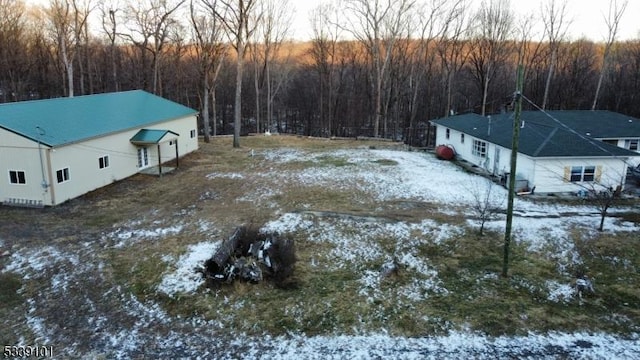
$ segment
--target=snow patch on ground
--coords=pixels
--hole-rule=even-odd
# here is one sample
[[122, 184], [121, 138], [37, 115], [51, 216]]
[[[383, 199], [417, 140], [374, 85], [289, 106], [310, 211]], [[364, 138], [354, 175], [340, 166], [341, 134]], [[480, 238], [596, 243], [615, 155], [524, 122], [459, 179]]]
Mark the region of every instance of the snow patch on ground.
[[261, 232], [266, 233], [281, 233], [279, 234], [293, 233], [302, 230], [306, 230], [313, 227], [314, 223], [311, 221], [304, 218], [302, 214], [292, 213], [287, 213], [274, 220], [267, 223], [261, 228]]
[[206, 174], [206, 178], [210, 180], [213, 179], [219, 178], [230, 179], [235, 179], [233, 180], [239, 179], [243, 179], [246, 177], [245, 176], [239, 173], [221, 173], [215, 172], [207, 175]]
[[[452, 332], [448, 335], [423, 338], [413, 338], [395, 337], [385, 334], [375, 334], [359, 336], [321, 336], [309, 337], [302, 335], [295, 335], [289, 338], [280, 337], [260, 339], [271, 349], [264, 352], [260, 351], [260, 358], [281, 359], [317, 358], [330, 359], [382, 359], [386, 358], [403, 359], [449, 359], [542, 358], [605, 359], [617, 358], [622, 359], [635, 359], [640, 352], [640, 342], [637, 336], [627, 339], [620, 339], [608, 334], [566, 333], [531, 334], [517, 337], [492, 337], [466, 332]], [[240, 339], [249, 349], [254, 347], [245, 339]]]
[[568, 284], [563, 284], [556, 281], [546, 281], [546, 286], [549, 292], [549, 294], [547, 298], [549, 301], [561, 303], [569, 303], [573, 298], [575, 294], [575, 288]]
[[31, 279], [31, 275], [41, 273], [59, 263], [68, 262], [75, 266], [79, 264], [80, 260], [77, 254], [67, 254], [63, 253], [53, 246], [47, 246], [38, 249], [20, 250], [12, 254], [10, 263], [4, 268], [3, 272], [14, 272], [22, 275], [25, 280]]
[[221, 241], [216, 242], [204, 242], [188, 246], [186, 253], [180, 257], [175, 265], [176, 269], [169, 273], [163, 276], [161, 283], [158, 286], [158, 291], [162, 292], [172, 297], [179, 293], [194, 293], [203, 282], [202, 275], [195, 272], [194, 269], [203, 266], [205, 261], [213, 256], [214, 252], [219, 248]]
[[124, 227], [120, 227], [104, 236], [106, 238], [118, 241], [114, 246], [116, 248], [123, 248], [136, 243], [141, 240], [150, 239], [157, 239], [172, 235], [179, 234], [183, 229], [183, 225], [176, 225], [168, 227], [159, 227], [152, 229], [134, 229], [130, 226], [136, 226], [137, 222], [132, 222]]
[[263, 151], [261, 154], [265, 159], [267, 161], [282, 163], [286, 163], [296, 161], [304, 161], [307, 154], [300, 150], [293, 148], [280, 148], [278, 149], [271, 149]]

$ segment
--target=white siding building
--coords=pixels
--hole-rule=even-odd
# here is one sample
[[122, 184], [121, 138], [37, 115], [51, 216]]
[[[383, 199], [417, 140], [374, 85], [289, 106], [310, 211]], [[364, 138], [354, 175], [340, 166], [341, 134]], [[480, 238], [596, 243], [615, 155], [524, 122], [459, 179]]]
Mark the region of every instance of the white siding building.
[[137, 173], [142, 170], [167, 162], [198, 149], [197, 126], [197, 111], [142, 91], [124, 92], [4, 104], [0, 105], [0, 202], [6, 205], [37, 206], [49, 206], [56, 205]]
[[[554, 193], [575, 192], [591, 188], [602, 189], [624, 185], [628, 166], [638, 162], [640, 154], [630, 150], [615, 146], [607, 142], [596, 140], [560, 125], [547, 122], [535, 121], [541, 112], [523, 112], [520, 134], [516, 176], [518, 183], [523, 184], [517, 191], [525, 191], [533, 189], [539, 193]], [[506, 179], [509, 175], [513, 126], [513, 114], [503, 114], [485, 117], [475, 114], [466, 114], [432, 121], [436, 128], [436, 145], [449, 145], [454, 150], [457, 157], [486, 170], [490, 174]]]

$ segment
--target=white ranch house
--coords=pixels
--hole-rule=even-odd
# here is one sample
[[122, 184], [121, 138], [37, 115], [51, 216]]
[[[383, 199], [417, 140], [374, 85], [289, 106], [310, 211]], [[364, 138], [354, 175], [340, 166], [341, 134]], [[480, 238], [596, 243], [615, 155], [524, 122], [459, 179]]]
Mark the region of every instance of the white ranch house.
[[197, 124], [197, 111], [140, 90], [123, 92], [2, 104], [0, 106], [0, 201], [5, 205], [32, 206], [53, 206], [160, 164], [173, 160], [198, 149]]
[[[638, 142], [640, 135], [640, 120], [608, 111], [551, 111], [546, 113], [535, 111], [522, 111], [516, 178], [521, 186], [515, 191], [528, 191], [534, 188], [536, 193], [566, 193], [584, 190], [603, 190], [625, 184], [628, 167], [639, 163]], [[514, 113], [505, 113], [485, 117], [475, 114], [460, 115], [431, 121], [436, 127], [436, 144], [453, 147], [457, 157], [484, 169], [491, 174], [505, 180], [509, 177]]]

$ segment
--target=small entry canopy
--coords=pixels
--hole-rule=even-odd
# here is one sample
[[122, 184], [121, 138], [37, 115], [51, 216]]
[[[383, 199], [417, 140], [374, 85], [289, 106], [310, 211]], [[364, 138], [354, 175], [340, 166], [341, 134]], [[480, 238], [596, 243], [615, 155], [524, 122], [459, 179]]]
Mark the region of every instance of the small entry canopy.
[[130, 142], [135, 145], [152, 145], [174, 140], [178, 138], [179, 134], [169, 130], [155, 129], [140, 129], [130, 140]]
[[177, 168], [179, 165], [179, 157], [177, 139], [178, 141], [179, 134], [169, 130], [157, 129], [140, 129], [130, 140], [130, 142], [135, 145], [144, 147], [152, 145], [157, 145], [158, 163], [158, 174], [162, 176], [161, 148], [160, 144], [165, 142], [174, 141], [176, 166]]

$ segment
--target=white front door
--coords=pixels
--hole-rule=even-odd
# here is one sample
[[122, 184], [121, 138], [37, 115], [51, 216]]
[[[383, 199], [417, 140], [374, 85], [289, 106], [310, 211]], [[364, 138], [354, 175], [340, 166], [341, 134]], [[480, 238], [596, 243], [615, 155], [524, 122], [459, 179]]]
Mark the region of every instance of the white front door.
[[149, 166], [149, 163], [148, 148], [144, 147], [145, 148], [138, 148], [137, 153], [138, 163], [138, 167], [141, 168], [145, 168]]

